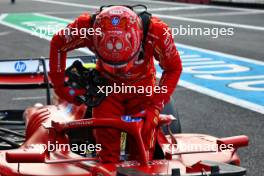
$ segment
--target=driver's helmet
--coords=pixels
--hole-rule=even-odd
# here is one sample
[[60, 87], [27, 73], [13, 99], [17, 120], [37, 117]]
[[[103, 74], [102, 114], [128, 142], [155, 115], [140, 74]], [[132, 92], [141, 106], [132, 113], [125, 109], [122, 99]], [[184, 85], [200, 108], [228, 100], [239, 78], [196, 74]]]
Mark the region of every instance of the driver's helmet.
[[134, 61], [138, 58], [140, 51], [141, 47], [141, 43], [143, 35], [142, 24], [141, 20], [136, 13], [132, 10], [126, 7], [122, 6], [113, 6], [104, 9], [97, 15], [93, 25], [94, 29], [101, 28], [101, 35], [94, 35], [93, 40], [96, 54], [100, 63], [104, 70], [112, 74], [119, 73], [124, 73], [128, 72], [133, 65]]

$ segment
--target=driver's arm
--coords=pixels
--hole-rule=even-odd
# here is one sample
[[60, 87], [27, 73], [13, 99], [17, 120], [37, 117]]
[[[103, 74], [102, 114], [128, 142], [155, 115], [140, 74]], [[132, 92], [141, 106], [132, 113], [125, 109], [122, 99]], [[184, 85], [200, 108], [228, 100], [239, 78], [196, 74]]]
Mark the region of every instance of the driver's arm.
[[68, 100], [68, 98], [66, 97], [61, 97], [62, 96], [61, 90], [64, 86], [64, 75], [66, 64], [67, 52], [81, 47], [89, 46], [91, 43], [89, 37], [84, 38], [83, 34], [80, 30], [86, 29], [90, 28], [91, 24], [90, 25], [91, 17], [89, 14], [85, 13], [86, 14], [83, 14], [79, 17], [72, 23], [68, 25], [65, 29], [63, 29], [54, 35], [50, 43], [50, 63], [49, 65], [50, 69], [50, 73], [49, 75], [53, 84], [55, 91], [60, 97], [61, 98]]
[[156, 36], [156, 39], [154, 39], [154, 54], [155, 58], [159, 63], [159, 64], [163, 70], [161, 78], [159, 82], [159, 86], [166, 86], [167, 88], [167, 93], [160, 93], [155, 95], [154, 101], [154, 105], [160, 110], [162, 109], [165, 104], [169, 101], [170, 97], [175, 89], [181, 74], [182, 70], [182, 65], [181, 60], [170, 31], [170, 33], [166, 32], [167, 30], [168, 32], [168, 25], [159, 19], [160, 18], [153, 17], [151, 21], [150, 32], [152, 35]]

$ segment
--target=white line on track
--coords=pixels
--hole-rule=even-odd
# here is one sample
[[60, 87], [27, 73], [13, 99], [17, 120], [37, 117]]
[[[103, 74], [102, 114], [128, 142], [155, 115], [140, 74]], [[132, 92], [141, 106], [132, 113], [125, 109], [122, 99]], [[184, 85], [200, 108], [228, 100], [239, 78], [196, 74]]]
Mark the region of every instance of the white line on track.
[[6, 14], [0, 14], [0, 21], [6, 17], [8, 15]]
[[205, 49], [193, 46], [183, 44], [179, 43], [174, 43], [177, 45], [175, 46], [184, 47], [190, 49], [196, 50], [210, 54], [211, 54], [227, 57], [232, 57], [232, 59], [236, 59], [237, 60], [251, 63], [260, 65], [264, 66], [264, 62], [262, 61], [257, 60], [253, 59], [251, 59], [243, 57], [230, 54], [228, 54], [220, 52], [207, 49]]
[[205, 17], [203, 16], [207, 17], [222, 16], [228, 16], [243, 15], [247, 15], [262, 14], [264, 13], [264, 10], [263, 12], [259, 12], [251, 11], [253, 12], [247, 11], [249, 12], [242, 11], [244, 12], [221, 12], [207, 13], [191, 14], [184, 15], [184, 14], [179, 16], [184, 17]]
[[[0, 20], [0, 24], [7, 26], [11, 28], [13, 28], [20, 31], [30, 34], [33, 36], [40, 37], [39, 35], [40, 34], [34, 33], [23, 28], [15, 25], [9, 24], [11, 23], [7, 23], [4, 21]], [[55, 19], [69, 21], [67, 22], [71, 22], [73, 21], [62, 18], [52, 16], [36, 13], [33, 14], [40, 16], [49, 17], [50, 17]], [[77, 50], [83, 52], [84, 52], [91, 55], [94, 55], [94, 53], [89, 50], [85, 48], [81, 48]], [[45, 35], [41, 36], [42, 38], [47, 40], [50, 41], [51, 39], [51, 37], [45, 36], [43, 36]], [[5, 16], [6, 16], [6, 14], [2, 14]], [[1, 20], [1, 15], [0, 18]]]
[[12, 98], [12, 101], [16, 101], [27, 100], [33, 100], [40, 99], [44, 99], [47, 97], [45, 96], [35, 96], [33, 97], [20, 97]]
[[200, 57], [201, 56], [196, 54], [192, 54], [190, 55], [185, 55], [181, 57], [181, 59], [185, 59], [194, 58]]
[[238, 76], [230, 77], [225, 77], [210, 75], [195, 75], [195, 77], [202, 78], [202, 79], [215, 80], [239, 80], [254, 79], [264, 79], [264, 75], [260, 75], [248, 76], [242, 76], [236, 77]]
[[[181, 14], [177, 16], [186, 17], [201, 17], [206, 16], [204, 17], [211, 16], [227, 16], [244, 15], [248, 15], [263, 14], [264, 12], [257, 12], [254, 11], [250, 12], [220, 12], [208, 13], [190, 14]], [[81, 14], [85, 11], [69, 11], [71, 12], [66, 11], [56, 12], [48, 11], [44, 11], [40, 13], [42, 13], [51, 15], [62, 14]], [[166, 11], [171, 10], [184, 10], [193, 9], [198, 9], [194, 7], [187, 8], [189, 7], [186, 7], [183, 9], [180, 7], [172, 7], [170, 8], [164, 8], [164, 9], [168, 9]], [[164, 11], [163, 8], [154, 8], [150, 10], [153, 11]], [[39, 13], [37, 12], [36, 12], [34, 13]], [[200, 7], [199, 9], [201, 9]]]
[[51, 18], [59, 20], [62, 20], [71, 23], [69, 22], [73, 22], [73, 20], [62, 18], [54, 16], [44, 14], [40, 13], [32, 13], [37, 16]]
[[[84, 4], [73, 3], [60, 1], [48, 0], [32, 0], [35, 1], [46, 3], [56, 4], [68, 6], [77, 7], [83, 7], [88, 8], [97, 9], [101, 6], [88, 5]], [[182, 6], [184, 7], [180, 6], [182, 7], [176, 6], [178, 7], [165, 7], [153, 8], [149, 8], [148, 11], [168, 11], [185, 10], [197, 9], [204, 8], [210, 8], [208, 7], [191, 6], [190, 7]]]
[[[34, 36], [40, 37], [38, 36], [40, 35], [30, 32], [27, 30], [21, 27], [4, 22], [6, 21], [0, 20], [0, 24], [4, 25], [17, 30], [30, 34]], [[44, 36], [43, 37], [44, 39], [49, 40], [49, 38]], [[7, 14], [2, 14], [5, 15]]]
[[153, 14], [153, 16], [156, 16], [162, 18], [177, 20], [184, 21], [194, 22], [195, 23], [210, 24], [222, 26], [228, 26], [238, 28], [254, 30], [264, 31], [264, 27], [260, 26], [247, 25], [243, 24], [232, 23], [217, 21], [206, 20], [202, 19], [186, 18], [187, 17], [174, 16], [158, 14]]
[[[213, 5], [208, 5], [194, 4], [182, 3], [172, 2], [168, 2], [152, 0], [129, 0], [127, 1], [137, 2], [141, 2], [155, 4], [173, 5], [179, 5], [183, 7], [192, 6], [192, 7], [203, 8], [211, 8], [227, 10], [245, 11], [252, 12], [263, 12], [262, 10], [242, 8], [230, 7], [219, 6]], [[65, 2], [56, 1], [50, 0], [31, 0], [34, 1], [45, 2], [49, 3], [65, 5], [67, 4], [69, 5], [74, 4], [71, 6], [79, 7], [93, 8], [97, 8], [101, 6], [85, 5], [84, 7], [82, 3], [81, 7], [80, 4]], [[169, 6], [168, 8], [170, 8]]]
[[162, 11], [170, 11], [185, 10], [189, 10], [200, 9], [204, 9], [209, 7], [206, 7], [192, 6], [188, 7], [167, 7], [153, 8], [148, 8], [148, 11], [152, 12], [155, 11], [155, 12]]
[[[244, 108], [263, 114], [264, 114], [264, 106], [259, 105], [254, 103], [249, 102], [235, 97], [218, 92], [192, 83], [181, 80], [179, 81], [179, 85], [188, 89], [207, 95], [226, 102], [237, 105]], [[224, 53], [196, 47], [182, 44], [178, 43], [176, 43], [176, 46], [183, 47], [196, 50], [207, 53], [222, 56], [227, 57], [231, 57], [234, 59], [238, 60], [255, 64], [262, 65], [264, 66], [264, 62], [252, 59], [242, 57]]]
[[215, 64], [213, 65], [217, 64], [219, 65], [222, 64], [226, 64], [226, 62], [222, 61], [209, 61], [207, 62], [183, 62], [182, 65], [185, 66], [192, 66], [199, 65], [199, 66], [204, 65], [208, 65]]
[[157, 4], [172, 5], [177, 5], [186, 6], [188, 5], [184, 3], [174, 2], [166, 2], [162, 1], [150, 0], [129, 0], [127, 1], [136, 2], [141, 2], [148, 3]]
[[100, 7], [100, 6], [87, 5], [83, 4], [72, 3], [60, 1], [44, 0], [33, 0], [31, 1], [36, 1], [46, 3], [56, 4], [68, 6], [77, 7], [89, 8], [96, 9]]
[[184, 59], [186, 58], [182, 57], [181, 56], [182, 62], [199, 62], [200, 63], [202, 61], [212, 61], [212, 59], [210, 58], [190, 58]]
[[[189, 18], [176, 16], [159, 14], [154, 14], [153, 12], [153, 16], [157, 16], [157, 17], [169, 19], [176, 20], [187, 21], [196, 23], [209, 24], [224, 26], [228, 26], [233, 27], [246, 29], [255, 30], [264, 31], [264, 27], [260, 26], [247, 25], [243, 24], [232, 23], [217, 21], [206, 20], [200, 19]], [[60, 1], [50, 0], [31, 0], [33, 1], [56, 4], [68, 6], [78, 7], [93, 8], [99, 8], [99, 6], [97, 6], [82, 4], [72, 3]]]
[[0, 32], [0, 36], [4, 36], [10, 34], [12, 32], [6, 31], [4, 32]]
[[197, 85], [192, 83], [181, 80], [179, 81], [179, 85], [191, 90], [204, 94], [217, 99], [233, 104], [237, 105], [244, 108], [254, 111], [259, 113], [264, 114], [264, 107], [260, 105], [236, 98], [219, 92], [203, 87]]
[[226, 10], [244, 11], [254, 11], [263, 12], [263, 10], [251, 9], [246, 8], [230, 7], [223, 6], [211, 5], [212, 4], [208, 5], [196, 4], [185, 3], [169, 2], [164, 1], [150, 0], [127, 0], [129, 1], [136, 2], [140, 2], [154, 4], [172, 5], [191, 6], [208, 7], [210, 8]]
[[[70, 20], [62, 18], [52, 16], [39, 13], [33, 13], [38, 16], [39, 16], [52, 18], [60, 20], [64, 20], [70, 22], [72, 22], [72, 20]], [[94, 55], [95, 54], [88, 49], [86, 48], [81, 48], [77, 50], [83, 52], [84, 52], [90, 55]], [[50, 40], [52, 39], [47, 37], [47, 38], [45, 39]], [[1, 24], [1, 20], [0, 22]]]
[[[65, 11], [60, 11], [56, 12], [48, 11], [45, 12], [46, 11], [40, 13], [49, 14], [81, 14], [85, 11], [69, 11], [71, 12]], [[38, 13], [37, 11], [36, 13]]]

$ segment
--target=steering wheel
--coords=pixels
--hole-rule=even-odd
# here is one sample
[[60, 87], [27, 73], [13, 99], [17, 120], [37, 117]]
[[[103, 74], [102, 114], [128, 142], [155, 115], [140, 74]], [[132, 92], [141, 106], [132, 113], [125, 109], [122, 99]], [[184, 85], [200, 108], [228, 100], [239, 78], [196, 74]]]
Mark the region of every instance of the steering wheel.
[[83, 95], [75, 97], [78, 102], [83, 103], [90, 107], [94, 107], [100, 104], [105, 97], [107, 95], [101, 91], [100, 92], [98, 87], [107, 85], [107, 80], [100, 75], [99, 71], [93, 68], [85, 68], [82, 63], [78, 60], [76, 60], [70, 67], [66, 69], [65, 74], [67, 78], [66, 85], [72, 88], [79, 89], [85, 89], [86, 91], [87, 92]]

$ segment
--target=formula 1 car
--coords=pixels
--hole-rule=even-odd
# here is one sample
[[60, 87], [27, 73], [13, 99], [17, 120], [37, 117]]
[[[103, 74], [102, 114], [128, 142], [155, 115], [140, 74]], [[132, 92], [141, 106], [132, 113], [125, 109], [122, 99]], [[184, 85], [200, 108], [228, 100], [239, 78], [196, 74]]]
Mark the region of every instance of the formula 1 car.
[[[96, 59], [92, 56], [82, 56], [67, 58], [66, 84], [86, 88], [88, 93], [79, 97], [79, 101], [84, 102], [79, 107], [60, 100], [51, 101], [51, 87], [48, 76], [47, 58], [12, 60], [0, 60], [0, 89], [23, 89], [46, 88], [47, 105], [38, 103], [23, 110], [0, 110], [0, 176], [16, 176], [21, 175], [42, 176], [112, 176], [116, 175], [121, 176], [165, 175], [176, 176], [200, 176], [204, 175], [219, 176], [241, 176], [246, 175], [246, 169], [241, 167], [237, 149], [248, 145], [248, 137], [243, 135], [224, 138], [219, 138], [203, 134], [182, 134], [178, 115], [172, 103], [166, 106], [159, 119], [159, 126], [156, 147], [153, 159], [149, 159], [142, 140], [141, 131], [144, 121], [144, 117], [133, 117], [125, 115], [114, 119], [104, 118], [96, 119], [92, 118], [91, 111], [92, 107], [98, 105], [105, 95], [97, 95], [94, 83], [100, 84], [104, 82], [93, 67]], [[112, 128], [122, 131], [122, 143], [119, 163], [100, 163], [95, 152], [100, 149], [100, 145], [96, 144], [91, 130], [96, 128]], [[138, 155], [130, 159], [128, 147], [137, 149]], [[125, 143], [126, 137], [131, 138], [134, 142], [132, 146]], [[80, 151], [81, 146], [85, 146], [84, 151]], [[74, 145], [77, 150], [72, 151]]]

